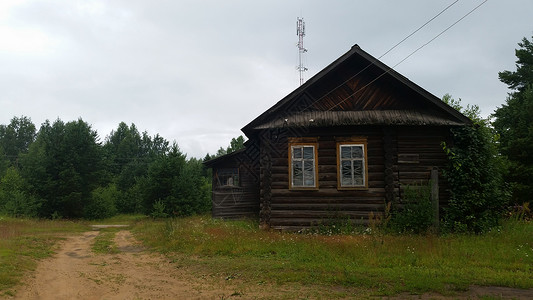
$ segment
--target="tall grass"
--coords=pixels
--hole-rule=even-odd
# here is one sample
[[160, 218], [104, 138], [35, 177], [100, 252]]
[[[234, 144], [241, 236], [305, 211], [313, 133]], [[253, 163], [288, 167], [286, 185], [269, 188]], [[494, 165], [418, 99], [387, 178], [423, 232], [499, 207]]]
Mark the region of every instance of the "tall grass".
[[11, 288], [18, 284], [21, 278], [26, 272], [35, 269], [38, 260], [48, 256], [52, 253], [52, 246], [66, 233], [77, 232], [88, 229], [80, 223], [65, 221], [34, 220], [28, 219], [16, 219], [0, 216], [0, 296], [4, 295], [13, 296], [13, 292]]
[[203, 266], [203, 271], [230, 275], [237, 274], [250, 281], [286, 283], [293, 282], [315, 285], [357, 287], [382, 295], [389, 295], [403, 292], [420, 293], [430, 291], [444, 293], [465, 289], [472, 285], [491, 285], [533, 289], [533, 223], [511, 222], [484, 235], [392, 235], [376, 233], [371, 234], [323, 236], [319, 235], [260, 231], [256, 223], [240, 221], [234, 222], [213, 220], [208, 217], [192, 217], [155, 223], [150, 222], [140, 223], [136, 228], [137, 234], [147, 246], [176, 257], [183, 264]]

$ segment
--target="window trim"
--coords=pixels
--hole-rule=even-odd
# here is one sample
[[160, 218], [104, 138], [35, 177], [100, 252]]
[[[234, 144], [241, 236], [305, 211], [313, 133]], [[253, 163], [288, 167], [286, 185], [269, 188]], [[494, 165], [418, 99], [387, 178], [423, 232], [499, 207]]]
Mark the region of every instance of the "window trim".
[[[368, 190], [368, 172], [367, 139], [365, 138], [355, 138], [353, 139], [344, 140], [336, 142], [337, 166], [337, 190]], [[363, 177], [363, 185], [353, 186], [342, 186], [342, 175], [341, 152], [341, 146], [347, 146], [345, 145], [363, 146], [363, 164], [364, 168]]]
[[[309, 142], [308, 139], [304, 140], [297, 140], [293, 139], [289, 143], [288, 147], [289, 149], [288, 154], [289, 188], [289, 190], [318, 190], [319, 186], [318, 181], [318, 142]], [[298, 146], [313, 146], [314, 162], [313, 164], [314, 168], [314, 186], [293, 186], [293, 148]]]

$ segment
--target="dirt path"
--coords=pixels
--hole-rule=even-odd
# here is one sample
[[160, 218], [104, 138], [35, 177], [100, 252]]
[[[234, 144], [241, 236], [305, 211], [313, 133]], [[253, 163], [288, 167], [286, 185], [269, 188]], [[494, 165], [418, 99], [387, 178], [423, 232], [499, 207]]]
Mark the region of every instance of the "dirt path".
[[205, 283], [199, 284], [193, 283], [190, 275], [172, 265], [162, 256], [144, 251], [128, 230], [122, 230], [115, 235], [115, 242], [120, 253], [116, 254], [95, 254], [91, 252], [91, 246], [99, 231], [93, 231], [87, 232], [80, 236], [73, 236], [64, 241], [56, 255], [40, 263], [34, 275], [25, 282], [16, 295], [16, 299], [163, 299], [217, 299], [226, 298], [233, 293], [230, 287], [222, 288]]

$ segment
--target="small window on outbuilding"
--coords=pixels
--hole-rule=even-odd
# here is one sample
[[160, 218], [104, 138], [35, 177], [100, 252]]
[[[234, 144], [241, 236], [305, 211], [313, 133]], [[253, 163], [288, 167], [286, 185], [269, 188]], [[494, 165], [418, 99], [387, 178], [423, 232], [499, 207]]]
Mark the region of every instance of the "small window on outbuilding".
[[216, 172], [216, 185], [220, 187], [224, 186], [231, 187], [237, 187], [240, 185], [239, 174], [239, 168], [221, 168], [223, 169], [218, 169]]

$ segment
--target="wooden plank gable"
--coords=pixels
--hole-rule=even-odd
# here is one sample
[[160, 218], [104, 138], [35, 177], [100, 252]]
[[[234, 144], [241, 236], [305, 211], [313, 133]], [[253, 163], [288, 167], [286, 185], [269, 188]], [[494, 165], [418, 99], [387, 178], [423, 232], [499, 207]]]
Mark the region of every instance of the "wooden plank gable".
[[[309, 81], [281, 100], [242, 129], [245, 134], [252, 134], [253, 129], [264, 128], [265, 124], [275, 119], [286, 119], [291, 116], [309, 112], [350, 111], [392, 111], [399, 112], [404, 111], [415, 112], [442, 120], [441, 125], [448, 125], [452, 123], [469, 124], [469, 119], [444, 103], [438, 98], [396, 72], [355, 45], [351, 50], [313, 77]], [[412, 114], [399, 115], [404, 124]], [[418, 119], [413, 119], [413, 125], [418, 123]]]

